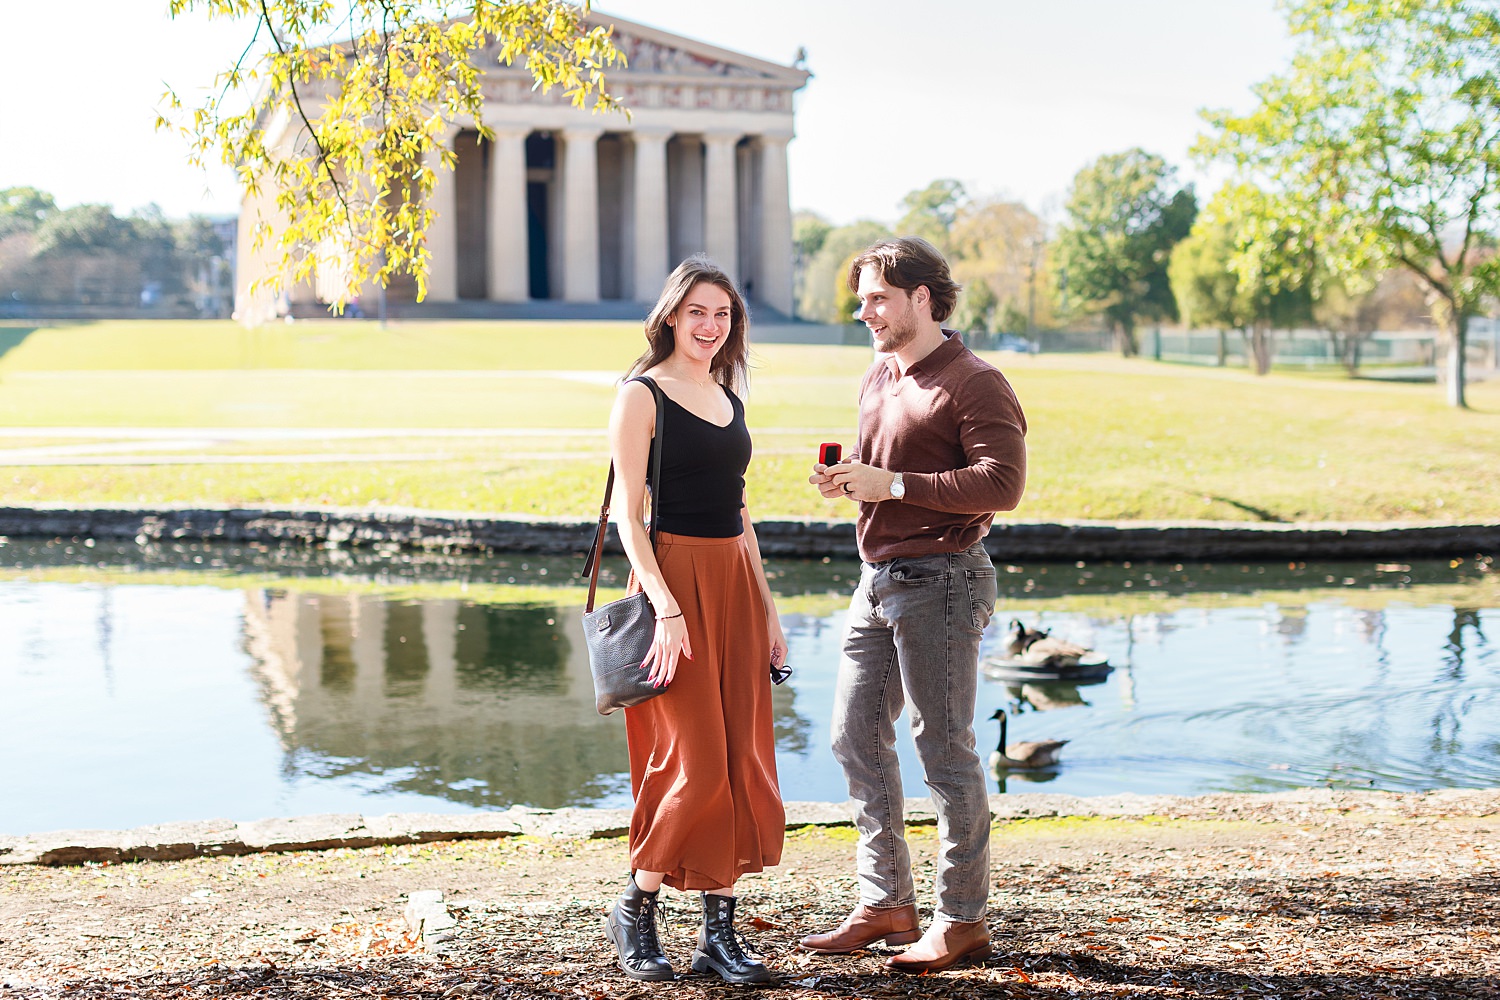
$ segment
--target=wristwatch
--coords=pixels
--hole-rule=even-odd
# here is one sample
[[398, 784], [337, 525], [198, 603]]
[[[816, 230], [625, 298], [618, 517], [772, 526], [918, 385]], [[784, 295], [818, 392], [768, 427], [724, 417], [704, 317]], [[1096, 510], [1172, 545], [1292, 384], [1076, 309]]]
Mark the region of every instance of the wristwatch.
[[902, 500], [906, 493], [903, 478], [903, 474], [898, 472], [895, 475], [893, 480], [890, 485], [890, 496], [895, 499]]

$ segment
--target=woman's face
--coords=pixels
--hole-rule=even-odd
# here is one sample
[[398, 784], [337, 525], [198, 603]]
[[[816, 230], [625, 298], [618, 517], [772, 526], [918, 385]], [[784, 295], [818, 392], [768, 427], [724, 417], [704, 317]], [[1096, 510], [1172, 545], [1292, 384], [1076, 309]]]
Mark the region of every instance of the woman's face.
[[675, 342], [674, 353], [688, 360], [700, 363], [710, 363], [721, 348], [729, 334], [732, 320], [731, 299], [729, 293], [719, 286], [710, 282], [700, 282], [691, 289], [669, 321], [673, 329]]

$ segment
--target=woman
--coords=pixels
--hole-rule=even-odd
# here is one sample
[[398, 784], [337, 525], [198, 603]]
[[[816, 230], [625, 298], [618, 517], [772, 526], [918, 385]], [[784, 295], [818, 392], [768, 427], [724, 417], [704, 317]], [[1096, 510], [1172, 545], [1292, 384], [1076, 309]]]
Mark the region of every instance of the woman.
[[[611, 413], [609, 432], [619, 491], [620, 535], [632, 568], [632, 585], [647, 592], [657, 616], [653, 646], [644, 663], [665, 693], [625, 711], [634, 804], [629, 840], [632, 878], [604, 925], [626, 975], [639, 980], [671, 980], [675, 973], [660, 947], [655, 926], [658, 890], [663, 883], [681, 891], [701, 890], [705, 916], [691, 968], [736, 983], [763, 983], [772, 979], [765, 965], [743, 953], [733, 928], [735, 880], [781, 860], [785, 821], [775, 767], [769, 668], [785, 661], [786, 643], [763, 570], [743, 491], [751, 444], [739, 395], [747, 381], [748, 319], [744, 302], [730, 277], [703, 257], [685, 260], [672, 274], [644, 326], [649, 348], [632, 366]], [[660, 503], [651, 512], [659, 533], [654, 553], [644, 519], [647, 470], [656, 414], [654, 395], [637, 377], [652, 378], [665, 396]]]

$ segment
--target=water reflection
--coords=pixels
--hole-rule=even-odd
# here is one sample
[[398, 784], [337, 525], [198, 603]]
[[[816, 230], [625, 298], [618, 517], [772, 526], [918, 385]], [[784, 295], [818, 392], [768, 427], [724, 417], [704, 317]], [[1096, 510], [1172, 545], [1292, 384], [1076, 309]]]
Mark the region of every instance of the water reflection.
[[[20, 544], [0, 539], [0, 760], [46, 761], [46, 767], [0, 767], [0, 832], [322, 812], [442, 811], [510, 806], [625, 805], [629, 800], [623, 725], [595, 714], [578, 616], [577, 560], [192, 544], [132, 546], [72, 540]], [[1000, 602], [985, 655], [1003, 650], [1004, 624], [1014, 617], [1106, 654], [1115, 672], [1089, 686], [984, 678], [975, 722], [986, 756], [996, 736], [989, 714], [1014, 703], [1011, 740], [1068, 739], [1060, 768], [1033, 774], [1012, 772], [993, 788], [1089, 794], [1270, 790], [1315, 785], [1409, 789], [1493, 786], [1500, 782], [1500, 656], [1492, 640], [1500, 618], [1500, 580], [1488, 561], [1403, 564], [1000, 566]], [[766, 570], [780, 596], [795, 674], [773, 693], [779, 770], [788, 799], [843, 800], [848, 790], [828, 748], [828, 723], [852, 563], [773, 561]], [[898, 743], [910, 795], [925, 793], [904, 723]]]
[[1080, 682], [1032, 682], [1005, 685], [1005, 693], [1016, 705], [1044, 712], [1067, 708], [1086, 707], [1090, 705], [1081, 691], [1082, 687], [1105, 683], [1106, 677], [1102, 677]]
[[[1096, 791], [1108, 764], [1116, 791], [1147, 791], [1167, 772], [1191, 777], [1194, 790], [1269, 790], [1316, 785], [1402, 789], [1491, 786], [1500, 778], [1500, 662], [1483, 636], [1500, 615], [1496, 608], [1414, 607], [1393, 601], [1382, 609], [1350, 608], [1326, 599], [1299, 606], [1268, 602], [1257, 608], [1204, 608], [1110, 620], [1064, 614], [1045, 617], [1064, 636], [1072, 624], [1094, 636], [1123, 669], [1100, 689], [1099, 704], [1082, 715], [1067, 713], [1068, 729], [1034, 729], [1015, 738], [1071, 737], [1062, 782]], [[1023, 692], [1011, 686], [1006, 695], [1039, 710], [1073, 702], [1072, 692]]]
[[[242, 644], [281, 747], [287, 772], [334, 778], [377, 775], [385, 787], [479, 807], [502, 808], [517, 803], [549, 808], [620, 800], [628, 791], [628, 759], [620, 717], [601, 719], [596, 713], [586, 648], [574, 638], [580, 634], [579, 608], [489, 605], [449, 599], [402, 601], [367, 595], [332, 596], [262, 589], [246, 591]], [[792, 688], [776, 688], [773, 705], [779, 751], [802, 754], [807, 748], [809, 723], [796, 712]]]

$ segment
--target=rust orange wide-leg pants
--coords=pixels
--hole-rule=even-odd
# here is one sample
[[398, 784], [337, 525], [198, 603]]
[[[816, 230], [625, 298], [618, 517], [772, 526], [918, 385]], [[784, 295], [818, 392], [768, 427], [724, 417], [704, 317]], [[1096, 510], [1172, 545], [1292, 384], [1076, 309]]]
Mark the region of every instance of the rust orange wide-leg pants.
[[730, 887], [741, 875], [778, 864], [783, 848], [785, 815], [777, 780], [769, 671], [770, 649], [763, 602], [744, 537], [708, 538], [660, 533], [655, 554], [669, 589], [684, 613], [694, 659], [681, 659], [667, 693], [625, 710], [634, 804], [629, 840], [631, 869], [666, 873], [665, 883], [681, 891]]

